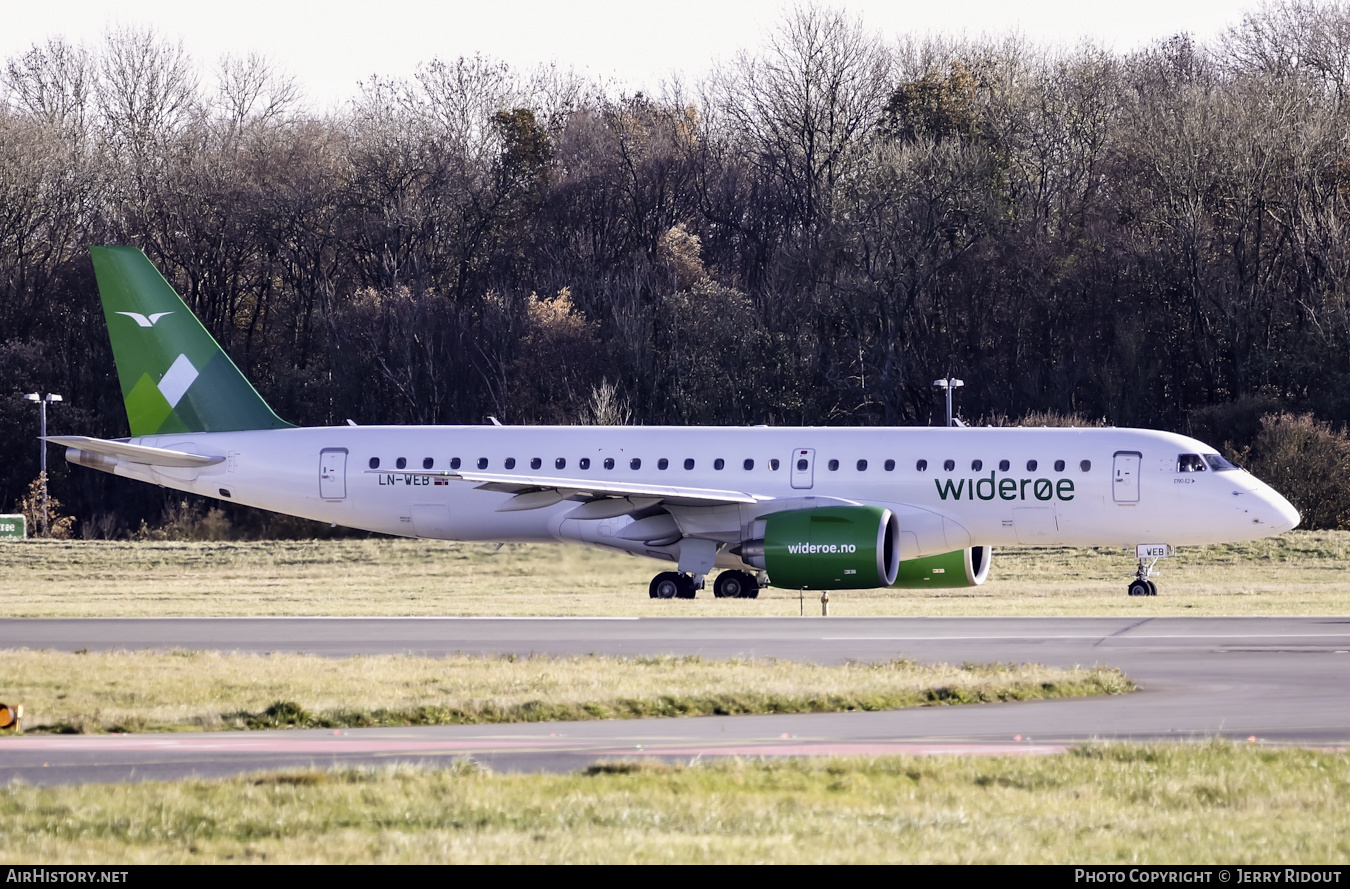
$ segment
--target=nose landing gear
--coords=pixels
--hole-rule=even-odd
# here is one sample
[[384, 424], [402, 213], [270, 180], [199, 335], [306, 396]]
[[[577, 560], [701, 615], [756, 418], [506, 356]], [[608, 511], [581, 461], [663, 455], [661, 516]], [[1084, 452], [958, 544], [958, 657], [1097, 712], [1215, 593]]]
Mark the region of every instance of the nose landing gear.
[[1150, 578], [1153, 567], [1157, 561], [1157, 557], [1148, 562], [1143, 558], [1139, 558], [1136, 579], [1129, 584], [1128, 595], [1133, 596], [1157, 596], [1157, 584]]
[[1138, 560], [1138, 566], [1135, 580], [1131, 582], [1128, 588], [1128, 596], [1157, 596], [1157, 585], [1151, 578], [1154, 567], [1160, 558], [1165, 558], [1173, 555], [1173, 547], [1167, 544], [1140, 544], [1135, 547]]

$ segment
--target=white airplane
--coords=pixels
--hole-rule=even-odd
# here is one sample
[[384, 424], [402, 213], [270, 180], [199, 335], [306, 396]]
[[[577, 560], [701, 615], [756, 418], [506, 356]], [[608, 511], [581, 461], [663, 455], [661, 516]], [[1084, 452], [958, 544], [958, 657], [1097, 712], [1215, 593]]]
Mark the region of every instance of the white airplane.
[[1017, 545], [1136, 546], [1140, 564], [1129, 595], [1156, 595], [1151, 566], [1174, 546], [1253, 540], [1292, 529], [1300, 516], [1282, 496], [1199, 441], [1167, 432], [1102, 428], [889, 428], [398, 426], [293, 427], [276, 416], [140, 250], [119, 245], [91, 250], [129, 420], [129, 439], [52, 436], [73, 463], [162, 486], [325, 522], [401, 536], [464, 541], [567, 541], [650, 557], [674, 567], [655, 576], [648, 591], [653, 598], [692, 598], [716, 568], [715, 596], [753, 598], [764, 585], [812, 590], [959, 587], [985, 582], [992, 547]]

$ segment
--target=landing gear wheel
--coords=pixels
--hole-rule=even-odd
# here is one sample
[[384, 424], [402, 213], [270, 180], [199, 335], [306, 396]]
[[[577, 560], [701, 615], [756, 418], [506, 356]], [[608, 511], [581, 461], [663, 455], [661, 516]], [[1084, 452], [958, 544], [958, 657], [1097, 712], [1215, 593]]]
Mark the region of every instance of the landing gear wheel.
[[654, 577], [649, 586], [649, 597], [655, 599], [669, 599], [676, 598], [681, 589], [681, 575], [675, 572], [662, 572]]
[[1146, 582], [1149, 589], [1149, 596], [1157, 596], [1157, 583], [1151, 580], [1147, 580]]
[[692, 576], [676, 572], [662, 572], [653, 579], [649, 587], [649, 597], [657, 599], [670, 599], [674, 598], [687, 599], [695, 598], [697, 587]]
[[1128, 594], [1131, 596], [1143, 596], [1156, 595], [1156, 589], [1151, 590], [1149, 582], [1142, 579], [1137, 579], [1130, 584], [1128, 588]]
[[754, 577], [748, 573], [737, 570], [727, 570], [718, 575], [714, 583], [714, 595], [719, 598], [757, 598], [759, 586]]

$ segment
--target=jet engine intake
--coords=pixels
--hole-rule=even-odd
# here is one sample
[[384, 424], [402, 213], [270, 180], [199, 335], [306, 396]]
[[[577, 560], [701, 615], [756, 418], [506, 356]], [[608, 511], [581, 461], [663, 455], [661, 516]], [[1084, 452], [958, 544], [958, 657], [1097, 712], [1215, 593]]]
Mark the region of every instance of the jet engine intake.
[[989, 546], [974, 546], [963, 549], [937, 555], [902, 561], [896, 579], [889, 585], [898, 589], [953, 588], [977, 586], [983, 583], [988, 575], [992, 552]]

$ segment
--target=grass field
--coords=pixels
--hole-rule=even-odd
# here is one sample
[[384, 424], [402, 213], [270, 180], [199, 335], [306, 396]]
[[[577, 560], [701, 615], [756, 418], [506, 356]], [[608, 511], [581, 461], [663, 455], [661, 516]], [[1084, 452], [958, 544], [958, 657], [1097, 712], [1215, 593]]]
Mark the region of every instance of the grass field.
[[0, 650], [5, 700], [24, 703], [27, 730], [73, 732], [525, 722], [713, 714], [829, 712], [1125, 693], [1134, 687], [1115, 669], [1074, 670], [1036, 666], [922, 665], [910, 661], [832, 666], [756, 660], [715, 661], [664, 656], [641, 658], [585, 657], [563, 658], [369, 656], [335, 659], [293, 654], [248, 655], [193, 652], [94, 652], [81, 654], [45, 651]]
[[[646, 585], [662, 563], [573, 546], [508, 544], [497, 552], [493, 546], [392, 539], [194, 543], [39, 540], [0, 542], [0, 615], [15, 616], [493, 615], [788, 616], [800, 613], [797, 593], [767, 588], [758, 600], [716, 600], [707, 589], [694, 600], [649, 600]], [[1092, 615], [1259, 615], [1346, 614], [1350, 607], [1350, 532], [1294, 532], [1256, 543], [1186, 548], [1178, 557], [1160, 562], [1159, 597], [1131, 599], [1124, 592], [1134, 568], [1133, 554], [1117, 548], [1024, 548], [995, 551], [989, 582], [970, 589], [848, 591], [831, 594], [831, 614], [843, 616]], [[820, 614], [819, 593], [807, 593], [806, 614]]]
[[229, 780], [35, 788], [11, 785], [0, 789], [0, 845], [10, 863], [265, 862], [271, 863], [562, 862], [862, 863], [866, 862], [1335, 864], [1350, 861], [1350, 759], [1342, 755], [1214, 744], [1086, 748], [1058, 756], [1007, 758], [903, 758], [707, 763], [685, 768], [646, 764], [604, 766], [572, 775], [488, 774], [466, 764], [450, 769], [287, 773]]

